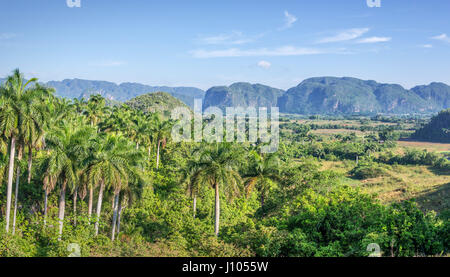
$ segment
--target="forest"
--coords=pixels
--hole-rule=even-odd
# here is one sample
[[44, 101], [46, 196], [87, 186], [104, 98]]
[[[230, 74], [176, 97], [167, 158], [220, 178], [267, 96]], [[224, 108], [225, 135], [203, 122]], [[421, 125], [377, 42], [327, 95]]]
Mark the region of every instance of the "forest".
[[414, 118], [372, 118], [344, 119], [298, 118], [287, 115], [282, 118], [279, 151], [271, 154], [261, 153], [262, 143], [188, 143], [171, 141], [171, 130], [175, 122], [167, 118], [163, 102], [157, 104], [160, 109], [148, 109], [139, 99], [112, 105], [100, 95], [71, 100], [56, 97], [52, 88], [40, 84], [37, 79], [24, 80], [23, 74], [16, 69], [0, 87], [0, 257], [68, 257], [71, 253], [70, 245], [77, 244], [83, 257], [357, 257], [369, 256], [367, 245], [377, 243], [385, 257], [449, 256], [450, 243], [449, 169], [448, 151], [437, 151], [403, 147], [401, 137], [408, 136], [423, 127], [423, 120]]

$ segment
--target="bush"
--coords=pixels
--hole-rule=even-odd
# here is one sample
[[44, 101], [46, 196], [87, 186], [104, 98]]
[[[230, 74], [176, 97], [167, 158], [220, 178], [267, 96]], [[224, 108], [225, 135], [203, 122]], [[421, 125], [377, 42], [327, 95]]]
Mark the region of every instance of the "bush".
[[355, 178], [363, 180], [364, 179], [375, 178], [383, 176], [386, 174], [386, 170], [380, 165], [374, 162], [368, 162], [362, 161], [350, 172]]

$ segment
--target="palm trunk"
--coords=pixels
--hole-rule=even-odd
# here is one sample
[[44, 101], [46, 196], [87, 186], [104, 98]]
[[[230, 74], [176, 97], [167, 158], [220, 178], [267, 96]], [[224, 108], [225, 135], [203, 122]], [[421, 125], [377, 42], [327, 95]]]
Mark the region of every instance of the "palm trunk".
[[115, 237], [116, 226], [118, 211], [119, 193], [117, 192], [114, 197], [114, 205], [113, 216], [112, 225], [111, 240], [114, 241]]
[[27, 183], [29, 184], [31, 183], [32, 171], [32, 148], [33, 147], [29, 146], [28, 157], [28, 174]]
[[265, 200], [264, 193], [261, 193], [261, 207], [265, 206], [264, 205]]
[[122, 203], [120, 200], [119, 202], [118, 214], [117, 227], [117, 234], [121, 233], [120, 232], [121, 217], [122, 211]]
[[97, 210], [96, 211], [97, 215], [95, 223], [95, 234], [97, 237], [99, 230], [99, 223], [100, 219], [101, 211], [102, 202], [103, 198], [104, 182], [102, 180], [100, 187], [98, 198], [97, 206]]
[[217, 183], [215, 185], [215, 235], [218, 236], [219, 232], [220, 214], [220, 204], [219, 191], [219, 187]]
[[160, 141], [158, 141], [157, 154], [157, 160], [156, 169], [159, 169], [159, 164], [160, 150]]
[[194, 195], [193, 200], [193, 215], [194, 219], [196, 217], [196, 213], [197, 199], [196, 195]]
[[8, 175], [7, 196], [6, 218], [6, 231], [8, 234], [9, 230], [10, 215], [11, 205], [12, 187], [14, 170], [15, 153], [15, 149], [16, 139], [13, 135], [11, 139], [10, 154], [9, 168]]
[[16, 220], [17, 211], [18, 201], [19, 186], [20, 176], [20, 165], [19, 163], [15, 166], [17, 166], [16, 171], [16, 178], [15, 195], [14, 204], [13, 221], [12, 232], [13, 236], [15, 234]]
[[89, 190], [89, 194], [88, 207], [88, 215], [89, 225], [91, 222], [92, 211], [93, 201], [93, 190], [92, 186]]
[[44, 228], [46, 225], [47, 210], [48, 200], [48, 193], [46, 188], [45, 190], [44, 205]]
[[65, 202], [66, 186], [67, 182], [65, 180], [62, 186], [60, 192], [59, 211], [59, 235], [58, 240], [61, 240], [63, 229], [64, 220], [65, 210]]
[[78, 187], [76, 187], [75, 190], [74, 194], [73, 207], [74, 224], [75, 227], [77, 224], [77, 205], [78, 191]]

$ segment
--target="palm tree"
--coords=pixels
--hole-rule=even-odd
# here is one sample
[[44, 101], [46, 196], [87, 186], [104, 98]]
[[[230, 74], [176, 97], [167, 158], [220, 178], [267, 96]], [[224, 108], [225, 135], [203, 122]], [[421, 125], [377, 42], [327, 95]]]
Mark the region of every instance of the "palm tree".
[[246, 175], [242, 176], [247, 179], [245, 183], [246, 187], [247, 194], [251, 192], [255, 188], [259, 191], [261, 199], [261, 207], [263, 207], [265, 198], [270, 190], [274, 187], [276, 181], [280, 180], [279, 160], [277, 154], [272, 154], [266, 155], [260, 154], [254, 150], [250, 152], [250, 166], [249, 171]]
[[130, 172], [135, 164], [140, 162], [141, 158], [141, 152], [135, 150], [134, 146], [126, 139], [121, 136], [117, 136], [112, 134], [102, 134], [94, 143], [89, 157], [87, 160], [88, 165], [89, 183], [93, 186], [99, 184], [100, 186], [97, 205], [97, 216], [95, 224], [95, 232], [98, 236], [103, 196], [105, 189], [112, 187], [115, 193], [115, 200], [118, 199], [118, 192], [120, 192], [121, 188], [127, 186]]
[[72, 188], [76, 186], [77, 180], [77, 172], [82, 162], [87, 155], [87, 147], [94, 131], [90, 128], [82, 127], [77, 127], [66, 122], [63, 126], [53, 131], [46, 137], [47, 145], [51, 150], [50, 155], [45, 163], [47, 166], [45, 175], [50, 181], [46, 182], [51, 184], [58, 182], [60, 186], [59, 215], [59, 239], [61, 238], [63, 229], [65, 210], [65, 202], [67, 187]]
[[42, 95], [41, 94], [42, 99], [36, 105], [35, 109], [30, 109], [30, 107], [26, 110], [28, 115], [28, 120], [24, 122], [22, 130], [23, 130], [24, 143], [28, 149], [28, 174], [27, 183], [30, 184], [32, 175], [32, 165], [33, 151], [43, 147], [43, 138], [45, 133], [45, 129], [50, 129], [49, 123], [51, 119], [50, 109], [47, 100], [53, 97], [54, 89], [50, 88], [43, 87], [36, 83], [35, 89], [41, 91]]
[[200, 186], [200, 182], [199, 178], [202, 171], [200, 165], [198, 158], [193, 159], [189, 160], [186, 165], [181, 171], [182, 184], [186, 185], [187, 191], [193, 202], [193, 217], [195, 218], [196, 216], [197, 198], [199, 191]]
[[200, 156], [199, 163], [200, 172], [198, 177], [200, 182], [209, 184], [215, 191], [215, 234], [217, 237], [219, 233], [220, 217], [220, 190], [221, 186], [230, 196], [235, 196], [240, 193], [240, 183], [241, 179], [239, 174], [236, 169], [240, 156], [240, 154], [232, 144], [228, 143], [216, 143], [205, 147]]
[[159, 169], [160, 157], [160, 147], [165, 148], [167, 142], [167, 138], [169, 137], [171, 130], [172, 126], [172, 122], [170, 121], [161, 121], [158, 115], [156, 115], [154, 123], [155, 123], [155, 135], [157, 146], [157, 152], [156, 169]]
[[91, 95], [85, 106], [84, 104], [84, 114], [90, 123], [92, 127], [96, 126], [99, 122], [102, 115], [104, 114], [105, 110], [106, 101], [102, 96], [97, 94], [98, 95]]
[[8, 177], [6, 212], [6, 231], [9, 232], [10, 217], [12, 193], [12, 187], [16, 149], [17, 143], [23, 143], [23, 132], [24, 122], [35, 120], [40, 113], [40, 112], [36, 105], [42, 100], [42, 95], [43, 91], [34, 87], [29, 87], [30, 84], [34, 84], [37, 80], [35, 77], [25, 82], [23, 75], [17, 68], [10, 77], [8, 77], [5, 83], [0, 89], [0, 130], [3, 136], [7, 137], [10, 141], [10, 151]]
[[47, 109], [44, 104], [44, 98], [51, 94], [52, 90], [41, 86], [35, 83], [35, 87], [28, 89], [35, 93], [36, 101], [33, 103], [26, 102], [24, 106], [22, 106], [22, 115], [20, 123], [18, 139], [18, 148], [16, 172], [16, 181], [13, 220], [13, 224], [12, 233], [15, 233], [17, 211], [19, 195], [20, 173], [20, 165], [25, 149], [28, 148], [28, 176], [27, 181], [29, 185], [31, 182], [32, 156], [33, 149], [41, 144], [41, 140], [44, 134], [44, 128], [48, 119]]

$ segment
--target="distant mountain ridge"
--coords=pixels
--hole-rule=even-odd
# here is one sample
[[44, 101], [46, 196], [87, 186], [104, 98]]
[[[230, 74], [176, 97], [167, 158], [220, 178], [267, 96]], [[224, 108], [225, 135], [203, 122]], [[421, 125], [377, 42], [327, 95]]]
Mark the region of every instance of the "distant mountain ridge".
[[449, 103], [450, 87], [439, 82], [439, 90], [436, 89], [436, 82], [426, 86], [419, 86], [412, 89], [408, 90], [397, 84], [382, 84], [372, 80], [366, 81], [354, 78], [346, 77], [341, 78], [333, 77], [318, 77], [305, 80], [296, 87], [287, 90], [285, 94], [278, 99], [278, 104], [280, 108], [280, 112], [288, 113], [307, 114], [371, 114], [380, 113], [397, 114], [420, 113], [430, 113], [439, 111], [448, 107]]
[[375, 114], [379, 113], [394, 114], [429, 113], [435, 113], [450, 107], [450, 86], [435, 82], [428, 85], [417, 86], [409, 90], [397, 84], [385, 84], [374, 81], [347, 77], [316, 77], [304, 80], [297, 86], [286, 91], [260, 84], [253, 84], [241, 82], [226, 86], [219, 86], [213, 87], [206, 91], [192, 87], [182, 87], [150, 86], [137, 83], [123, 83], [118, 85], [112, 82], [75, 79], [68, 79], [61, 81], [51, 81], [44, 84], [55, 88], [58, 96], [69, 98], [75, 98], [88, 97], [92, 94], [99, 94], [108, 99], [123, 102], [144, 94], [162, 91], [170, 94], [192, 108], [195, 98], [203, 98], [203, 109], [214, 105], [223, 108], [232, 106], [279, 107], [281, 113], [306, 114]]

